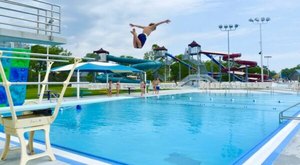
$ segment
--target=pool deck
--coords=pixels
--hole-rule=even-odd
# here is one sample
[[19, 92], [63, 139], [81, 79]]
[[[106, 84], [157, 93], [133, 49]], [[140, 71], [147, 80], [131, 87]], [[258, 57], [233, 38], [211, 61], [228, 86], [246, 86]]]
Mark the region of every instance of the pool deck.
[[[54, 146], [52, 146], [54, 152], [57, 160], [53, 161], [49, 161], [48, 157], [39, 158], [28, 162], [27, 164], [30, 165], [40, 164], [43, 165], [52, 165], [81, 164], [98, 164], [96, 165], [119, 164], [115, 162], [110, 162], [104, 158], [103, 160], [86, 155], [81, 154], [70, 150], [64, 149]], [[277, 165], [294, 165], [299, 164], [300, 160], [300, 130], [287, 142], [287, 144], [278, 155], [278, 156], [272, 164]], [[119, 96], [114, 96], [110, 97], [106, 96], [85, 96], [79, 100], [75, 97], [63, 99], [66, 101], [75, 101], [79, 103], [77, 104], [83, 103], [87, 101], [94, 102], [114, 100], [120, 100], [124, 99], [141, 97], [140, 93], [133, 93], [129, 94], [122, 94]], [[19, 145], [19, 141], [16, 137], [12, 137], [11, 148], [16, 148], [12, 150], [14, 151], [10, 151], [5, 161], [0, 161], [0, 165], [12, 165], [19, 164], [20, 156], [20, 150], [18, 149]], [[185, 89], [183, 90], [166, 90], [160, 91], [159, 96], [164, 95], [183, 93], [199, 92], [201, 90], [189, 89]], [[0, 133], [0, 153], [4, 147], [5, 135], [4, 133]], [[39, 142], [34, 142], [35, 150], [41, 151], [45, 147]], [[145, 96], [149, 97], [154, 96], [158, 96], [150, 92]], [[241, 90], [233, 90], [229, 93], [239, 93]], [[219, 90], [217, 91], [208, 91], [211, 92], [222, 92]], [[201, 92], [207, 92], [206, 90]], [[46, 102], [49, 103], [49, 101]]]
[[274, 162], [273, 164], [276, 165], [299, 165], [300, 163], [300, 131], [298, 131], [294, 137], [290, 140], [286, 147], [282, 150], [280, 154]]
[[[73, 152], [62, 149], [57, 148], [52, 146], [53, 152], [55, 153], [56, 159], [55, 161], [49, 161], [51, 160], [47, 157], [43, 157], [38, 159], [32, 160], [27, 163], [27, 165], [33, 165], [37, 164], [48, 165], [57, 165], [78, 164], [90, 164], [109, 165], [109, 163], [84, 156], [77, 154]], [[19, 164], [20, 160], [20, 155], [19, 142], [17, 138], [16, 137], [12, 137], [10, 146], [11, 150], [8, 154], [7, 159], [4, 161], [0, 161], [0, 165], [14, 165]], [[44, 145], [38, 142], [34, 142], [35, 151], [38, 152], [42, 151], [44, 147]], [[1, 152], [4, 147], [5, 135], [4, 133], [0, 133], [0, 144]]]

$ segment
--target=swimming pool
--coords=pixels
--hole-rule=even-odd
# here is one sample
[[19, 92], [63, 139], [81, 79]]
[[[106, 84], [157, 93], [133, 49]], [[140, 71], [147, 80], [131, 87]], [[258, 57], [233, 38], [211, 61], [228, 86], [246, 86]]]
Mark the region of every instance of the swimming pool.
[[[51, 129], [51, 141], [54, 144], [100, 157], [106, 158], [127, 164], [133, 164], [137, 165], [144, 164], [193, 164], [230, 164], [258, 143], [272, 132], [279, 126], [278, 117], [278, 113], [285, 108], [296, 103], [299, 97], [294, 95], [272, 94], [215, 94], [194, 93], [190, 94], [173, 95], [147, 98], [131, 99], [82, 105], [80, 111], [73, 107], [61, 111]], [[38, 133], [37, 139], [42, 139]]]

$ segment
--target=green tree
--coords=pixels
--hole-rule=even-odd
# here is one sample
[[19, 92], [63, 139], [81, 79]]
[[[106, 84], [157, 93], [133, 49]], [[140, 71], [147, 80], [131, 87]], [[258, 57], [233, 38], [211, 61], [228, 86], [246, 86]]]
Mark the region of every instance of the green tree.
[[[46, 69], [46, 67], [47, 63], [44, 61], [34, 61], [32, 60], [31, 59], [29, 69], [33, 72], [29, 72], [29, 80], [27, 81], [37, 81], [38, 73], [38, 72], [47, 70]], [[70, 56], [73, 54], [70, 52], [69, 51], [57, 46], [52, 46], [50, 47], [49, 48], [49, 54], [54, 55], [59, 55]], [[39, 45], [35, 45], [31, 47], [31, 52], [34, 53], [47, 54], [47, 47]], [[54, 63], [52, 66], [52, 68], [59, 66], [66, 65], [67, 63], [54, 62]], [[50, 73], [53, 75], [48, 79], [51, 80], [55, 79], [55, 73]], [[35, 58], [40, 58], [45, 59], [48, 57], [44, 56], [33, 57]], [[52, 59], [53, 59], [53, 57], [49, 58]]]
[[[88, 53], [83, 57], [86, 58], [92, 58], [97, 61], [98, 59], [99, 61], [100, 57], [98, 54], [94, 53]], [[91, 61], [89, 60], [84, 60], [87, 61]]]
[[300, 65], [299, 63], [296, 67], [290, 68], [286, 68], [281, 70], [281, 77], [285, 79], [290, 79], [291, 74], [294, 72], [295, 72], [296, 69], [300, 69]]
[[153, 44], [152, 46], [152, 50], [153, 50], [159, 47], [159, 45], [157, 44]]
[[149, 51], [144, 54], [144, 59], [147, 60], [154, 60], [154, 52], [153, 51]]
[[[184, 65], [179, 62], [175, 62], [171, 65], [170, 69], [171, 67], [171, 80], [174, 81], [180, 81], [187, 76], [188, 76], [189, 72], [189, 71], [188, 67]], [[181, 54], [180, 54], [176, 56], [175, 57], [181, 60], [183, 59], [183, 55]], [[187, 63], [189, 62], [184, 60], [182, 60]], [[181, 71], [180, 73], [179, 71], [180, 69]], [[180, 74], [181, 73], [181, 76]]]
[[124, 58], [134, 59], [134, 57], [129, 55], [122, 55], [119, 57]]

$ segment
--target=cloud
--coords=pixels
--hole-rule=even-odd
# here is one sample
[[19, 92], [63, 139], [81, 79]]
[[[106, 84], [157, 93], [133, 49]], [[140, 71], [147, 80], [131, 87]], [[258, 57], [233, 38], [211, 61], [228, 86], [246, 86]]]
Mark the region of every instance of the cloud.
[[[74, 24], [79, 26], [89, 24], [89, 26], [84, 26], [85, 29], [81, 28], [71, 36], [67, 36], [68, 40], [67, 48], [79, 55], [83, 56], [85, 54], [101, 47], [108, 50], [113, 53], [121, 55], [122, 54], [129, 54], [140, 57], [145, 51], [151, 47], [151, 40], [161, 40], [158, 36], [167, 36], [168, 31], [163, 31], [163, 27], [156, 31], [162, 31], [157, 33], [156, 37], [151, 36], [148, 40], [143, 52], [140, 50], [133, 49], [132, 42], [132, 36], [129, 31], [130, 31], [129, 23], [132, 23], [144, 25], [153, 22], [161, 21], [163, 19], [170, 19], [175, 18], [178, 16], [189, 15], [193, 13], [204, 11], [219, 5], [219, 2], [207, 2], [199, 0], [166, 0], [168, 1], [155, 0], [145, 1], [141, 0], [121, 1], [117, 0], [107, 1], [96, 1], [89, 0], [85, 1], [76, 1], [72, 4], [66, 5], [62, 3], [62, 10], [64, 10], [64, 6], [68, 12], [72, 12], [75, 14], [66, 14], [66, 20], [68, 24]], [[71, 29], [71, 25], [64, 26], [69, 32]]]
[[244, 13], [256, 16], [276, 11], [280, 11], [293, 10], [298, 9], [300, 5], [298, 0], [284, 0], [286, 1], [278, 0], [265, 0], [263, 1], [258, 0], [254, 1], [253, 5], [250, 5], [244, 9]]
[[[142, 58], [144, 53], [151, 49], [152, 44], [156, 43], [167, 47], [175, 55], [183, 52], [188, 43], [195, 40], [202, 45], [204, 50], [223, 52], [227, 52], [227, 34], [219, 30], [217, 26], [221, 23], [229, 23], [234, 22], [241, 25], [236, 31], [230, 33], [231, 52], [241, 52], [244, 59], [260, 62], [260, 58], [257, 53], [259, 49], [259, 37], [258, 26], [251, 24], [247, 21], [249, 17], [264, 16], [270, 16], [272, 20], [269, 25], [264, 26], [263, 33], [263, 40], [264, 52], [275, 55], [270, 61], [282, 57], [275, 57], [284, 55], [290, 58], [294, 55], [294, 60], [290, 60], [283, 58], [276, 68], [297, 65], [296, 61], [300, 61], [300, 57], [295, 57], [300, 48], [299, 41], [295, 34], [300, 33], [298, 26], [300, 24], [295, 20], [300, 4], [295, 0], [289, 0], [285, 1], [277, 0], [266, 0], [262, 1], [258, 0], [251, 1], [235, 0], [231, 1], [211, 0], [151, 0], [147, 1], [139, 0], [122, 0], [101, 1], [87, 0], [86, 1], [76, 0], [71, 2], [56, 0], [62, 6], [63, 34], [68, 40], [67, 49], [77, 56], [82, 56], [102, 47], [117, 56], [122, 55], [130, 55], [135, 57]], [[153, 22], [161, 21], [163, 19], [172, 19], [171, 25], [163, 25], [148, 37], [145, 45], [143, 49], [134, 49], [132, 45], [132, 36], [128, 24], [132, 23], [144, 25]], [[286, 15], [293, 11], [294, 15]], [[137, 32], [142, 32], [138, 28]]]

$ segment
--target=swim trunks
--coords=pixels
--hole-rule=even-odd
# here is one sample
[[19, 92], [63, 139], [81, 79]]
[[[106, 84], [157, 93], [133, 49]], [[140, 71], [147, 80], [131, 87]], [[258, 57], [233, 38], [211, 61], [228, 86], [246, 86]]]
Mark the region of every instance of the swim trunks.
[[143, 47], [145, 43], [147, 38], [146, 34], [142, 33], [138, 35], [138, 37], [141, 43], [142, 48]]

